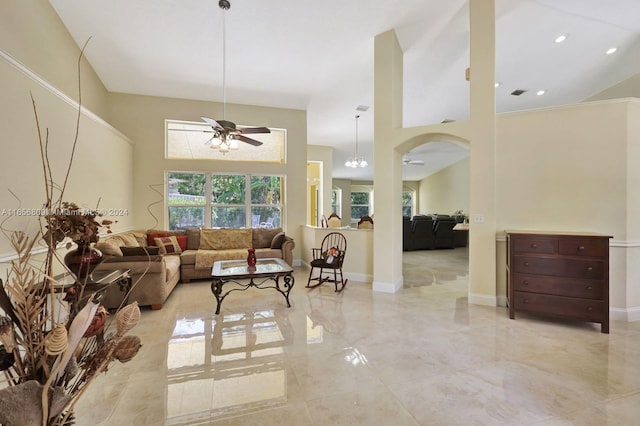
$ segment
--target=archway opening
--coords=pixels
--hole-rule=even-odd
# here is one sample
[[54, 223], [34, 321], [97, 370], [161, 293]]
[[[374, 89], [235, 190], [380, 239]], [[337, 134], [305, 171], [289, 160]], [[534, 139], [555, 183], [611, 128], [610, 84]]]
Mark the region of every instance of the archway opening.
[[403, 201], [403, 288], [443, 285], [468, 292], [469, 277], [468, 226], [470, 176], [469, 171], [469, 143], [455, 136], [438, 134], [425, 134], [408, 141], [400, 146], [403, 165], [402, 197]]

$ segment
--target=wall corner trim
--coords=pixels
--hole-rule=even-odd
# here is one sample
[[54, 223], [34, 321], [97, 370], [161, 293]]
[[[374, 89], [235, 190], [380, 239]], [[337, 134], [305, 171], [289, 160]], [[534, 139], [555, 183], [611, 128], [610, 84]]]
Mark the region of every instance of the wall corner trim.
[[107, 129], [131, 145], [135, 145], [133, 141], [121, 132], [94, 113], [86, 108], [57, 88], [40, 76], [31, 70], [25, 65], [0, 48], [0, 58], [6, 63], [12, 66], [24, 75], [41, 86], [55, 96], [71, 106], [77, 111], [79, 107], [82, 114], [86, 117]]

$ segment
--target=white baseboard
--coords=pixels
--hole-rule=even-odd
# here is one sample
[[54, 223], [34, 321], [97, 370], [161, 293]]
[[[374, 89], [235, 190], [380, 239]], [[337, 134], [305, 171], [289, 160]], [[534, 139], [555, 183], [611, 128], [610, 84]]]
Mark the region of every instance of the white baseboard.
[[375, 292], [391, 293], [395, 293], [402, 289], [403, 285], [403, 277], [401, 276], [399, 280], [395, 283], [384, 283], [386, 282], [373, 281], [372, 286], [372, 290]]
[[640, 321], [640, 307], [636, 307], [627, 309], [610, 307], [610, 320], [619, 321], [632, 322], [636, 321]]
[[499, 295], [501, 296], [497, 296], [497, 301], [498, 305], [496, 306], [506, 307], [507, 305], [507, 297], [503, 295]]
[[[497, 296], [486, 295], [482, 294], [475, 294], [469, 293], [468, 298], [468, 303], [473, 304], [485, 306], [494, 306], [492, 307], [498, 306]], [[505, 304], [506, 306], [506, 299]]]

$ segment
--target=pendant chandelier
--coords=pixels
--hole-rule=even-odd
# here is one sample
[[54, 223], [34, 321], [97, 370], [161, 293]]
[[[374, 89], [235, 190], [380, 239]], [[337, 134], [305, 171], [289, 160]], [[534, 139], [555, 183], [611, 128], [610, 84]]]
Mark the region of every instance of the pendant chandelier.
[[360, 116], [356, 114], [355, 119], [356, 124], [355, 145], [355, 155], [345, 162], [345, 166], [353, 168], [359, 168], [357, 167], [363, 168], [368, 166], [368, 162], [362, 157], [358, 157], [358, 120]]

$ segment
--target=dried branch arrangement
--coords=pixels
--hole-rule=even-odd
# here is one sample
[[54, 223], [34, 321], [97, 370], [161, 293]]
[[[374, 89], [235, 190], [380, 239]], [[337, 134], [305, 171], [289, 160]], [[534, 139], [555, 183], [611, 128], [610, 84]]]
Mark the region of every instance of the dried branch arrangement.
[[[107, 370], [113, 361], [127, 362], [135, 356], [141, 346], [140, 338], [126, 334], [140, 321], [140, 311], [136, 302], [119, 309], [111, 319], [108, 313], [91, 295], [85, 303], [64, 303], [64, 293], [56, 293], [57, 282], [53, 277], [54, 264], [64, 265], [58, 253], [59, 244], [68, 239], [90, 243], [98, 242], [100, 228], [105, 228], [109, 232], [110, 220], [99, 221], [97, 209], [80, 213], [78, 205], [63, 200], [76, 149], [81, 111], [81, 96], [79, 95], [78, 120], [64, 181], [60, 186], [54, 182], [48, 151], [49, 145], [48, 129], [42, 136], [35, 103], [32, 97], [35, 118], [38, 131], [46, 198], [40, 218], [40, 231], [33, 237], [20, 230], [8, 231], [0, 225], [16, 255], [5, 281], [0, 280], [0, 368], [5, 378], [0, 378], [0, 425], [73, 425], [73, 412], [75, 404], [97, 376]], [[77, 279], [68, 295], [73, 294], [74, 301], [81, 300], [87, 279]], [[46, 249], [44, 262], [34, 262], [31, 254], [34, 247], [43, 241]], [[84, 50], [84, 46], [78, 60], [78, 75]], [[107, 332], [115, 324], [115, 332]]]

